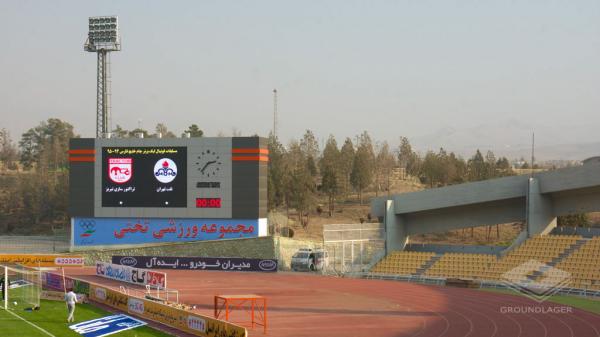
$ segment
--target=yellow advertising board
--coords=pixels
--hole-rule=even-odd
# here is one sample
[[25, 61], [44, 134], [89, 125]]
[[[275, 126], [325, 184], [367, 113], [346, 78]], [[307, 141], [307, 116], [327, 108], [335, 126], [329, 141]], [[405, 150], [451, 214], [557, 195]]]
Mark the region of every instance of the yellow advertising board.
[[112, 307], [126, 312], [128, 309], [128, 297], [127, 295], [109, 288], [93, 284], [90, 284], [89, 297], [92, 300]]
[[[54, 301], [65, 301], [65, 293], [63, 292], [46, 290], [42, 290], [40, 294], [40, 298], [42, 299]], [[77, 300], [80, 303], [88, 303], [87, 296], [86, 294], [76, 294]]]
[[142, 318], [157, 322], [194, 335], [205, 337], [247, 337], [247, 333], [246, 328], [206, 316], [192, 313], [150, 300], [129, 296], [112, 289], [93, 284], [90, 284], [90, 291], [89, 298], [94, 301], [104, 304]]
[[34, 267], [80, 267], [84, 265], [84, 260], [83, 256], [75, 256], [52, 254], [0, 254], [0, 264], [19, 264]]

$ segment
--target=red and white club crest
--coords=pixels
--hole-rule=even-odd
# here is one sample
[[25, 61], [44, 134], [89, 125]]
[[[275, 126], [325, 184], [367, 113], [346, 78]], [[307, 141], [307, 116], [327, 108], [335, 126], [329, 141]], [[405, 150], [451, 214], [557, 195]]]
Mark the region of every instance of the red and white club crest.
[[111, 181], [118, 184], [122, 184], [127, 182], [131, 179], [132, 175], [132, 158], [108, 158], [108, 175]]

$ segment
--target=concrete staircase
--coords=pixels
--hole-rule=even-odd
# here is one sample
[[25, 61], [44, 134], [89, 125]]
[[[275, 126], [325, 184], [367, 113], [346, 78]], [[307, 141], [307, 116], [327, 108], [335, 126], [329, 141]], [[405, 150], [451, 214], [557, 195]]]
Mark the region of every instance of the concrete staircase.
[[528, 275], [527, 278], [532, 281], [535, 281], [549, 269], [555, 266], [572, 253], [580, 248], [584, 244], [590, 239], [580, 239], [575, 243], [568, 248], [563, 251], [558, 257], [554, 258], [548, 263], [543, 267], [536, 271]]
[[413, 276], [423, 276], [428, 269], [443, 256], [443, 253], [436, 253], [436, 254], [417, 269], [416, 273], [413, 274]]

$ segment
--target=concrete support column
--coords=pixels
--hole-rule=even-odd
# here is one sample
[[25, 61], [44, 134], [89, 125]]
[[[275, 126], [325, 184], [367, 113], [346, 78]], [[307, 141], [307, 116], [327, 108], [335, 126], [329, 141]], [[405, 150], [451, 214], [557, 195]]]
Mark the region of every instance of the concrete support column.
[[527, 233], [528, 237], [540, 234], [548, 234], [557, 224], [557, 219], [555, 215], [552, 199], [547, 195], [540, 194], [540, 181], [536, 178], [530, 178], [528, 182], [527, 205], [527, 212], [526, 216], [527, 222]]
[[408, 237], [406, 234], [406, 230], [404, 222], [402, 221], [402, 217], [395, 214], [394, 204], [394, 200], [387, 200], [385, 204], [385, 210], [384, 221], [386, 233], [386, 254], [396, 250], [403, 250], [408, 241]]

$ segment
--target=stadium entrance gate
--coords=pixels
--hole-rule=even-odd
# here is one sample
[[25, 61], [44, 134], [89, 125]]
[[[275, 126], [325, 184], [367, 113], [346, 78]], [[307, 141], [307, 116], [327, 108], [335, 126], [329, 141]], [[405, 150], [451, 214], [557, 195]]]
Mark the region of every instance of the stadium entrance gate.
[[367, 270], [385, 255], [385, 228], [383, 224], [377, 223], [365, 223], [361, 224], [335, 224], [325, 225], [323, 231], [324, 248], [328, 255], [328, 263], [323, 269], [323, 273], [333, 275], [342, 275], [346, 274], [359, 273]]

